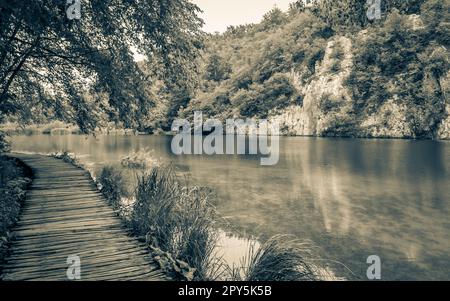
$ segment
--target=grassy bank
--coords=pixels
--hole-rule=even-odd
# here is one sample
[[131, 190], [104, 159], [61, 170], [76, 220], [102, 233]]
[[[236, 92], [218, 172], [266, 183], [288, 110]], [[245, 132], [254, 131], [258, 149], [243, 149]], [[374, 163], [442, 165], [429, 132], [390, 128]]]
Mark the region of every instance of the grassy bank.
[[0, 155], [0, 276], [4, 258], [7, 254], [9, 242], [10, 238], [11, 238], [10, 231], [18, 219], [22, 203], [25, 197], [27, 187], [31, 182], [31, 170], [18, 160], [3, 156]]

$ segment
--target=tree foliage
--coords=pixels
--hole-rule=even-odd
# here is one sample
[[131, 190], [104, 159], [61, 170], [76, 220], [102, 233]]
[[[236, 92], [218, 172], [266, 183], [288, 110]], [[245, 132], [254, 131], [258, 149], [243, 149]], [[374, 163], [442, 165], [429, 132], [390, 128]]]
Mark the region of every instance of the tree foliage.
[[[381, 26], [367, 33], [367, 36], [355, 40], [355, 65], [352, 73], [348, 81], [348, 85], [353, 92], [355, 110], [360, 115], [365, 113], [373, 114], [389, 100], [394, 100], [396, 104], [406, 106], [407, 110], [407, 121], [413, 137], [426, 138], [431, 138], [435, 137], [439, 124], [445, 116], [446, 100], [440, 82], [449, 70], [449, 56], [443, 45], [439, 45], [442, 41], [440, 37], [434, 34], [437, 28], [445, 28], [443, 24], [449, 17], [449, 6], [448, 1], [438, 0], [428, 0], [421, 8], [423, 15], [431, 14], [440, 14], [441, 19], [429, 18], [424, 18], [423, 26], [415, 29], [410, 18], [394, 9]], [[443, 11], [435, 11], [436, 5], [440, 7]], [[433, 12], [427, 12], [431, 8]]]
[[[206, 115], [222, 119], [233, 117], [249, 117], [264, 118], [279, 114], [283, 108], [293, 105], [301, 106], [308, 95], [309, 106], [304, 110], [316, 110], [317, 115], [324, 114], [328, 128], [320, 134], [332, 136], [363, 135], [371, 130], [361, 126], [384, 128], [388, 120], [393, 120], [392, 126], [403, 134], [423, 138], [434, 138], [439, 126], [446, 117], [445, 109], [446, 101], [444, 77], [448, 76], [449, 64], [448, 50], [449, 28], [448, 23], [449, 1], [443, 0], [382, 0], [382, 19], [375, 22], [369, 22], [366, 15], [367, 10], [366, 1], [357, 0], [329, 1], [316, 1], [316, 6], [305, 7], [302, 1], [294, 2], [286, 14], [275, 9], [268, 13], [261, 23], [239, 27], [231, 27], [222, 35], [214, 35], [207, 41], [205, 50], [206, 58], [216, 55], [231, 66], [231, 73], [219, 81], [202, 80], [193, 98], [182, 112], [184, 116], [189, 116], [195, 110], [202, 110]], [[337, 93], [348, 95], [345, 99], [340, 97], [321, 97], [308, 90], [311, 83], [341, 77], [345, 80]], [[203, 73], [212, 67], [207, 58], [203, 63]], [[348, 45], [337, 43], [344, 35]], [[343, 64], [343, 60], [351, 58], [351, 64]]]
[[286, 16], [283, 12], [282, 10], [277, 7], [274, 7], [271, 11], [267, 12], [263, 17], [263, 20], [260, 25], [263, 31], [264, 30], [268, 30], [272, 28], [276, 28], [276, 27], [281, 25], [282, 24], [286, 21]]
[[95, 128], [99, 121], [106, 118], [133, 127], [137, 126], [139, 114], [145, 114], [153, 104], [148, 89], [152, 79], [138, 65], [134, 57], [133, 48], [147, 57], [147, 63], [154, 67], [169, 85], [191, 86], [196, 68], [196, 58], [202, 45], [201, 20], [198, 16], [199, 8], [188, 0], [93, 0], [81, 2], [81, 19], [69, 20], [66, 15], [66, 1], [56, 0], [42, 0], [26, 1], [0, 0], [0, 114], [19, 114], [25, 122], [37, 115], [46, 115], [77, 123], [83, 131], [87, 132]]
[[9, 150], [10, 148], [10, 146], [6, 138], [6, 134], [1, 131], [0, 132], [0, 154]]
[[416, 14], [420, 13], [420, 6], [426, 0], [384, 0], [380, 1], [381, 20], [368, 20], [367, 13], [369, 6], [367, 0], [343, 0], [339, 1], [327, 0], [319, 0], [312, 10], [316, 16], [320, 17], [324, 21], [332, 28], [336, 30], [341, 30], [347, 28], [358, 28], [366, 26], [373, 23], [379, 24], [386, 19], [390, 12], [394, 9], [406, 14]]
[[228, 79], [230, 74], [232, 70], [230, 64], [227, 63], [223, 58], [216, 54], [214, 54], [209, 58], [209, 62], [206, 69], [206, 73], [205, 76], [206, 80], [209, 80], [217, 82]]
[[257, 24], [230, 28], [222, 35], [211, 37], [206, 44], [204, 65], [202, 71], [205, 76], [193, 98], [185, 108], [183, 115], [191, 115], [193, 110], [201, 110], [206, 116], [231, 117], [237, 115], [243, 117], [267, 117], [271, 110], [277, 110], [293, 104], [302, 103], [302, 99], [293, 82], [292, 71], [298, 72], [305, 80], [315, 73], [316, 63], [323, 59], [326, 42], [325, 37], [329, 37], [326, 24], [309, 12], [292, 9], [289, 13], [285, 13], [276, 8], [267, 14], [261, 23]]

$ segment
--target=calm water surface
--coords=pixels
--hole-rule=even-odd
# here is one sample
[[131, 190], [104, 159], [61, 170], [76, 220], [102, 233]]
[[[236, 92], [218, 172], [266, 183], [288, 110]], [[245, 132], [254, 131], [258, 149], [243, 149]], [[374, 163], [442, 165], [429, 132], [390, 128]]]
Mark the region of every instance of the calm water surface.
[[[450, 143], [431, 141], [329, 139], [307, 138], [282, 138], [280, 142], [280, 160], [277, 166], [260, 166], [258, 156], [173, 156], [170, 150], [170, 137], [150, 136], [102, 136], [98, 137], [33, 135], [13, 137], [13, 150], [45, 153], [66, 150], [76, 153], [84, 163], [88, 163], [95, 170], [106, 164], [118, 164], [121, 158], [134, 151], [146, 148], [153, 149], [156, 156], [167, 162], [172, 162], [178, 170], [189, 175], [192, 182], [215, 189], [219, 197], [217, 208], [224, 217], [241, 232], [260, 237], [262, 241], [275, 234], [293, 234], [302, 239], [311, 240], [318, 246], [323, 257], [341, 262], [355, 273], [351, 276], [343, 266], [336, 264], [333, 268], [337, 276], [365, 278], [367, 266], [366, 260], [369, 255], [379, 255], [382, 261], [382, 279], [387, 280], [450, 280]], [[229, 248], [231, 253], [236, 248]]]

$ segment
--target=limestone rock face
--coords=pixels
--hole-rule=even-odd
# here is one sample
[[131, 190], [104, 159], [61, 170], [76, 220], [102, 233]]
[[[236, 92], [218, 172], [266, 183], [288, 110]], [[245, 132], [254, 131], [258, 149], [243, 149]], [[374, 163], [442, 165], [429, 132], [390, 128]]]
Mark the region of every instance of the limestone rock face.
[[446, 140], [450, 140], [450, 104], [447, 103], [446, 108], [447, 118], [445, 119], [444, 120], [441, 125], [438, 132], [438, 139]]
[[[279, 122], [281, 134], [287, 135], [312, 136], [341, 136], [364, 137], [395, 138], [409, 138], [414, 137], [408, 117], [410, 109], [398, 99], [397, 95], [388, 100], [375, 112], [370, 115], [356, 116], [352, 112], [352, 105], [354, 101], [345, 83], [346, 79], [350, 76], [353, 62], [352, 41], [346, 37], [337, 37], [328, 42], [323, 59], [316, 67], [316, 73], [306, 84], [301, 82], [298, 74], [292, 73], [292, 81], [296, 87], [304, 95], [303, 106], [292, 105], [281, 110], [271, 112], [269, 120]], [[443, 92], [445, 106], [441, 123], [437, 125], [438, 130], [432, 138], [439, 139], [450, 139], [450, 104], [448, 98], [450, 87], [450, 76], [448, 74], [438, 81], [430, 76], [425, 80], [423, 89], [430, 95], [439, 89]], [[340, 47], [345, 55], [339, 60], [332, 55], [334, 47]], [[434, 128], [435, 124], [429, 124], [427, 130]], [[359, 34], [364, 35], [364, 30]]]
[[[353, 56], [351, 50], [352, 44], [350, 39], [346, 37], [340, 37], [330, 41], [327, 45], [323, 61], [316, 67], [317, 71], [316, 74], [308, 84], [304, 86], [297, 86], [304, 96], [303, 102], [303, 106], [289, 106], [280, 113], [271, 117], [271, 120], [279, 122], [281, 128], [285, 134], [296, 135], [321, 135], [337, 122], [340, 122], [340, 118], [346, 115], [350, 109], [351, 99], [350, 95], [344, 84], [351, 71]], [[325, 98], [330, 106], [337, 108], [332, 114], [324, 112], [320, 108]], [[344, 53], [343, 59], [339, 60], [332, 57], [334, 47], [341, 47]], [[339, 71], [335, 72], [331, 70], [337, 63]], [[293, 74], [295, 84], [299, 82], [295, 77], [299, 75]]]
[[450, 91], [450, 72], [447, 72], [446, 76], [440, 80], [440, 85], [445, 99], [446, 105], [446, 116], [443, 120], [439, 128], [438, 133], [438, 137], [436, 138], [441, 139], [450, 140], [450, 97], [449, 99]]

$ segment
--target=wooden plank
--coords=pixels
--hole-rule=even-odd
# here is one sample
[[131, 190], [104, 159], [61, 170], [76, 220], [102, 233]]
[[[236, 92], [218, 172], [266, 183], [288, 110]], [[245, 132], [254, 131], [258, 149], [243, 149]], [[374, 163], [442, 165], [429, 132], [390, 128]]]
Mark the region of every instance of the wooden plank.
[[33, 213], [28, 210], [27, 215], [22, 218], [19, 222], [33, 223], [46, 222], [67, 220], [87, 218], [94, 219], [98, 217], [105, 217], [107, 216], [113, 218], [117, 218], [117, 217], [112, 210], [103, 209], [102, 207], [97, 207], [101, 210], [83, 210], [61, 211], [56, 217], [54, 212], [48, 212], [44, 210], [40, 210]]
[[42, 225], [44, 226], [53, 225], [57, 226], [61, 224], [68, 224], [76, 222], [78, 223], [94, 221], [111, 221], [118, 222], [114, 220], [117, 218], [113, 213], [98, 213], [96, 214], [82, 214], [70, 216], [51, 217], [41, 218], [37, 216], [34, 218], [26, 218], [20, 220], [17, 224], [18, 227], [25, 226], [31, 226]]
[[113, 237], [106, 239], [98, 238], [79, 240], [70, 240], [62, 243], [60, 242], [48, 242], [43, 246], [40, 241], [33, 244], [15, 244], [14, 247], [15, 254], [37, 251], [41, 251], [43, 252], [62, 249], [64, 247], [78, 247], [91, 244], [95, 244], [99, 245], [106, 244], [115, 244], [122, 243], [126, 245], [133, 242], [129, 238], [125, 237]]
[[7, 260], [7, 266], [10, 265], [30, 264], [34, 264], [43, 266], [47, 263], [52, 262], [65, 262], [68, 256], [73, 255], [81, 256], [79, 258], [90, 259], [95, 259], [106, 256], [111, 256], [117, 254], [131, 254], [140, 253], [147, 255], [147, 251], [139, 247], [132, 245], [115, 244], [115, 245], [107, 247], [98, 245], [86, 246], [78, 250], [75, 248], [67, 248], [55, 251], [50, 251], [45, 253], [41, 252], [36, 252], [13, 255]]
[[14, 241], [25, 241], [23, 240], [31, 241], [35, 239], [46, 240], [51, 240], [56, 239], [54, 240], [62, 241], [65, 239], [69, 240], [73, 240], [80, 237], [91, 237], [89, 236], [101, 237], [111, 235], [119, 235], [124, 233], [122, 227], [117, 229], [110, 229], [107, 231], [102, 230], [104, 229], [84, 231], [84, 229], [71, 231], [70, 233], [65, 232], [61, 233], [62, 232], [52, 233], [41, 233], [35, 236], [29, 235], [23, 237], [19, 235], [14, 237]]
[[67, 255], [79, 255], [82, 262], [82, 280], [167, 280], [166, 276], [157, 268], [145, 245], [134, 238], [124, 229], [121, 221], [107, 204], [103, 196], [98, 191], [88, 172], [57, 159], [38, 155], [28, 155], [16, 154], [15, 156], [30, 166], [34, 173], [34, 181], [30, 188], [19, 221], [13, 231], [13, 240], [11, 244], [11, 253], [5, 261], [3, 280], [66, 280]]
[[[148, 272], [142, 271], [142, 265], [137, 267], [126, 267], [112, 270], [107, 268], [90, 272], [88, 272], [81, 270], [82, 281], [119, 281], [119, 280], [123, 281], [131, 279], [138, 277], [145, 277], [147, 274], [148, 280], [158, 281], [162, 280], [166, 280], [159, 271], [152, 271]], [[31, 281], [35, 280], [44, 281], [62, 281], [67, 280], [66, 275], [66, 269], [55, 270], [53, 273], [40, 273], [32, 275], [9, 274], [4, 280], [9, 280], [22, 281], [26, 280]]]

